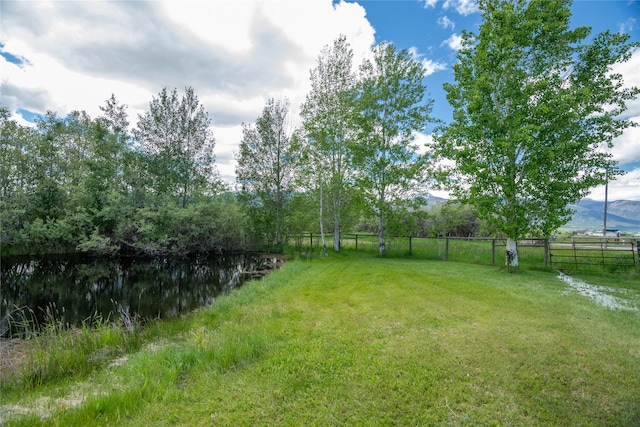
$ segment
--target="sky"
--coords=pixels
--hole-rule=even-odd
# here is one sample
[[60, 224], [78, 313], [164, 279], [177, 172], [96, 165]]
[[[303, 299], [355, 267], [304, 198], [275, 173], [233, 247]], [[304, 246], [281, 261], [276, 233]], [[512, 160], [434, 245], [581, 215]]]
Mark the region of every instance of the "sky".
[[[427, 90], [434, 103], [433, 116], [448, 122], [453, 114], [441, 85], [454, 82], [452, 69], [463, 30], [476, 32], [481, 20], [475, 0], [379, 0], [375, 1], [297, 0], [268, 0], [62, 1], [21, 1], [1, 0], [0, 5], [0, 104], [10, 109], [17, 121], [26, 125], [49, 109], [62, 117], [74, 110], [85, 111], [93, 118], [101, 115], [100, 108], [113, 93], [120, 104], [126, 104], [132, 127], [148, 109], [150, 101], [164, 88], [181, 92], [191, 86], [211, 118], [216, 144], [216, 162], [222, 178], [232, 183], [235, 179], [235, 153], [242, 137], [241, 124], [255, 122], [269, 98], [289, 98], [292, 126], [299, 124], [299, 109], [310, 87], [309, 74], [322, 48], [344, 33], [353, 50], [355, 65], [370, 55], [371, 48], [382, 41], [393, 43], [398, 49], [408, 49], [424, 65]], [[594, 35], [605, 30], [628, 33], [633, 41], [640, 41], [640, 0], [574, 0], [572, 7], [572, 26], [592, 26]], [[640, 200], [640, 131], [640, 127], [630, 129], [615, 140], [612, 154], [626, 174], [608, 185], [609, 200]], [[627, 85], [640, 86], [640, 52], [638, 48], [627, 62], [613, 70], [622, 74]], [[640, 123], [640, 98], [628, 104], [624, 118]], [[590, 198], [604, 200], [604, 186], [592, 190]], [[419, 143], [429, 141], [432, 128], [415, 136]]]

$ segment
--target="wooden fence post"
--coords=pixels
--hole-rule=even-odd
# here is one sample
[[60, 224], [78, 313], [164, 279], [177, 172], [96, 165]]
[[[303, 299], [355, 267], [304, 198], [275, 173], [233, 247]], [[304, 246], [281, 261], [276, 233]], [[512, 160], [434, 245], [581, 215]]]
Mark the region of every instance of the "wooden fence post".
[[446, 236], [446, 241], [445, 256], [445, 260], [448, 260], [449, 252], [449, 236]]
[[409, 236], [409, 253], [411, 256], [412, 252], [412, 236]]
[[495, 254], [496, 248], [496, 240], [494, 237], [492, 240], [492, 265], [495, 265], [496, 261], [496, 252]]

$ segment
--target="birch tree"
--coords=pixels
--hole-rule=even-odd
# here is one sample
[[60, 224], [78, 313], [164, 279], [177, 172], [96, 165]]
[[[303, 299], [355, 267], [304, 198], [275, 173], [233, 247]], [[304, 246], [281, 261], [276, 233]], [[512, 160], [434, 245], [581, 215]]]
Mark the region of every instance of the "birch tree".
[[294, 165], [291, 154], [291, 138], [289, 126], [289, 103], [287, 99], [278, 101], [269, 99], [260, 117], [256, 120], [255, 125], [243, 124], [243, 136], [240, 146], [240, 150], [236, 155], [237, 166], [236, 170], [237, 180], [240, 185], [241, 197], [247, 204], [251, 213], [250, 217], [262, 232], [278, 245], [282, 244], [283, 227], [292, 186]]
[[420, 155], [414, 142], [416, 133], [424, 130], [432, 107], [432, 101], [426, 98], [426, 87], [423, 82], [424, 68], [407, 50], [397, 51], [392, 44], [382, 43], [373, 49], [373, 60], [365, 60], [360, 68], [360, 80], [353, 118], [358, 130], [358, 140], [354, 148], [354, 159], [357, 187], [367, 206], [378, 218], [379, 253], [383, 256], [386, 252], [385, 234], [386, 220], [392, 211], [406, 208], [413, 202], [420, 200], [417, 196], [424, 191], [427, 157]]
[[633, 123], [622, 118], [626, 101], [638, 95], [638, 88], [624, 88], [621, 76], [611, 72], [612, 65], [627, 60], [635, 44], [627, 43], [628, 35], [606, 32], [596, 35], [590, 43], [584, 42], [591, 32], [589, 27], [570, 29], [570, 0], [480, 0], [483, 21], [478, 33], [463, 32], [463, 47], [458, 54], [458, 62], [453, 68], [456, 83], [444, 85], [454, 115], [453, 122], [438, 131], [435, 148], [439, 156], [453, 161], [454, 165], [447, 169], [449, 185], [456, 197], [475, 206], [480, 217], [507, 236], [506, 264], [510, 269], [518, 267], [517, 239], [532, 234], [547, 236], [571, 218], [570, 204], [587, 195], [590, 188], [605, 182], [605, 169], [611, 177], [621, 173], [605, 148], [611, 146], [611, 141]]
[[350, 169], [349, 140], [351, 136], [348, 120], [349, 112], [352, 107], [352, 99], [355, 80], [352, 64], [353, 53], [343, 34], [336, 39], [331, 47], [326, 45], [318, 57], [316, 67], [310, 71], [311, 88], [301, 109], [304, 130], [307, 136], [308, 161], [314, 162], [315, 177], [317, 181], [314, 186], [319, 188], [320, 226], [324, 243], [324, 227], [322, 210], [326, 206], [322, 197], [327, 197], [329, 212], [333, 218], [333, 250], [337, 252], [340, 247], [340, 235], [343, 211], [345, 206], [345, 183]]
[[211, 120], [196, 96], [193, 88], [188, 87], [181, 98], [175, 88], [170, 94], [165, 87], [151, 102], [149, 111], [140, 117], [134, 134], [143, 151], [150, 155], [152, 172], [155, 178], [155, 189], [161, 195], [174, 197], [183, 208], [194, 199], [195, 194], [204, 189], [216, 175], [213, 150], [215, 145], [215, 140], [210, 128]]

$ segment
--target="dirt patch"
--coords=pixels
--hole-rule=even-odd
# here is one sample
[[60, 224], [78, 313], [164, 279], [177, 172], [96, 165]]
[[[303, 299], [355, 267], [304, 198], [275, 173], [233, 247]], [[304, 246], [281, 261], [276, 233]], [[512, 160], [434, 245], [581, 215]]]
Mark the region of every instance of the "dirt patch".
[[86, 394], [79, 391], [75, 391], [64, 397], [60, 397], [56, 398], [44, 396], [37, 399], [30, 404], [20, 405], [17, 404], [0, 406], [0, 425], [13, 418], [28, 415], [34, 415], [43, 419], [51, 417], [53, 413], [62, 409], [68, 409], [80, 406], [86, 401]]
[[4, 339], [0, 340], [0, 378], [4, 381], [8, 381], [15, 380], [17, 373], [20, 373], [29, 359], [29, 354], [34, 350], [35, 346], [33, 341], [17, 338], [13, 339]]

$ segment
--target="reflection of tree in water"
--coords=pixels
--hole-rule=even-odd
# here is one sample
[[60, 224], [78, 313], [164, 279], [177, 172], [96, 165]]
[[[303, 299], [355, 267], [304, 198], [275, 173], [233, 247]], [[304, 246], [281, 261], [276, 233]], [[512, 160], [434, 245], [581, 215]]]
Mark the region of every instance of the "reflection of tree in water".
[[157, 318], [172, 317], [184, 312], [213, 304], [218, 296], [240, 285], [245, 278], [244, 271], [254, 270], [260, 261], [257, 256], [238, 255], [212, 258], [203, 257], [180, 259], [143, 259], [139, 258], [99, 259], [81, 256], [48, 256], [35, 259], [19, 258], [9, 258], [2, 261], [2, 314], [7, 313], [17, 307], [31, 308], [40, 324], [47, 315], [47, 309], [56, 316], [56, 321], [78, 325], [97, 316], [104, 320], [118, 321], [124, 317]]

